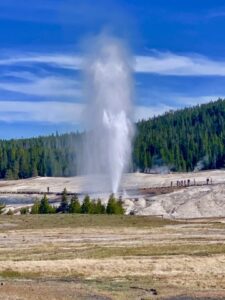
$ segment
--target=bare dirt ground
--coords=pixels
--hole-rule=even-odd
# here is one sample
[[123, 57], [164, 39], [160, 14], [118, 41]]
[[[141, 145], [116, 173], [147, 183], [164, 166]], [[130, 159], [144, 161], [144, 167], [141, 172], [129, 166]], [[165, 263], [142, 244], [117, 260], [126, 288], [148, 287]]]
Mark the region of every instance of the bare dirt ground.
[[[225, 217], [225, 170], [216, 170], [214, 171], [205, 171], [194, 173], [152, 174], [135, 173], [131, 174], [124, 174], [120, 189], [123, 195], [124, 205], [127, 214], [132, 213], [139, 215], [162, 215], [167, 218], [191, 218], [214, 217]], [[48, 186], [50, 192], [59, 193], [65, 188], [70, 192], [84, 194], [88, 187], [90, 180], [85, 177], [57, 178], [40, 177], [31, 179], [11, 181], [0, 181], [0, 201], [5, 202], [9, 208], [16, 208], [27, 205], [31, 205], [37, 197], [42, 197], [34, 192], [37, 192], [47, 192]], [[177, 181], [181, 181], [186, 182], [190, 180], [190, 187], [176, 187]], [[109, 193], [98, 193], [90, 196], [99, 197], [106, 201]], [[59, 201], [61, 198], [54, 195], [49, 195], [50, 201]], [[33, 195], [21, 194], [10, 194], [10, 192], [24, 192], [33, 192]], [[207, 177], [210, 184], [206, 185]], [[6, 195], [1, 193], [7, 192]], [[99, 182], [99, 178], [95, 179]]]
[[225, 299], [225, 219], [198, 219], [186, 221], [175, 221], [143, 216], [65, 215], [29, 215], [25, 216], [0, 216], [0, 299], [104, 299]]

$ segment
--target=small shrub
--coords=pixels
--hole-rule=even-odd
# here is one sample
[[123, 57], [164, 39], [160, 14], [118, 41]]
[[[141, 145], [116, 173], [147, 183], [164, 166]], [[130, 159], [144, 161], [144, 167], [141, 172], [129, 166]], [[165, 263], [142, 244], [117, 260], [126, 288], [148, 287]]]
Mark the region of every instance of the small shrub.
[[5, 204], [4, 203], [0, 203], [0, 214], [2, 214], [5, 208]]
[[27, 207], [22, 207], [20, 210], [20, 214], [23, 215], [30, 213], [29, 212], [29, 208]]
[[40, 201], [37, 199], [36, 199], [31, 209], [31, 214], [39, 214], [40, 205]]

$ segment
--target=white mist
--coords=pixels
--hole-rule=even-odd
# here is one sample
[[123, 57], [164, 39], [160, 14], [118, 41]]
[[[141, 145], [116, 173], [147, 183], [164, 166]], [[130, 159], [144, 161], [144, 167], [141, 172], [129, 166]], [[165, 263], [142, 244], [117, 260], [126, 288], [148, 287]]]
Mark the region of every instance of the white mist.
[[[115, 39], [107, 37], [101, 37], [93, 40], [94, 53], [89, 56], [85, 67], [86, 79], [86, 87], [88, 100], [87, 109], [87, 123], [89, 132], [86, 143], [86, 157], [85, 161], [86, 171], [89, 174], [104, 174], [104, 178], [108, 180], [110, 186], [106, 188], [114, 193], [118, 192], [121, 179], [123, 173], [127, 168], [129, 164], [131, 156], [133, 132], [132, 111], [132, 75], [131, 62], [130, 58], [121, 42]], [[101, 182], [97, 183], [98, 189], [105, 190], [105, 180], [100, 179]], [[95, 178], [103, 178], [98, 176]]]

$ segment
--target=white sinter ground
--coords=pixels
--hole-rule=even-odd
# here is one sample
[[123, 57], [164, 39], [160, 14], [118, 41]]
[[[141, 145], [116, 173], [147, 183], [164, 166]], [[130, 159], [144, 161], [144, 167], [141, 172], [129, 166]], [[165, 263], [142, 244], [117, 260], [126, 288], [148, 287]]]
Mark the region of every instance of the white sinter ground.
[[[135, 211], [136, 214], [143, 215], [164, 215], [165, 217], [176, 218], [218, 217], [225, 217], [225, 171], [221, 170], [207, 171], [195, 173], [155, 174], [144, 174], [140, 173], [126, 174], [122, 177], [121, 190], [125, 204], [126, 212]], [[88, 191], [86, 190], [88, 181], [87, 177], [56, 178], [54, 177], [38, 177], [33, 179], [10, 181], [0, 181], [0, 192], [34, 191], [46, 192], [49, 186], [50, 192], [61, 192], [65, 187], [70, 192], [80, 193], [83, 195]], [[192, 186], [167, 194], [159, 195], [152, 197], [140, 194], [137, 190], [144, 188], [170, 186], [172, 181], [174, 186], [178, 180], [190, 180], [192, 184], [195, 180], [197, 184], [206, 183], [206, 178], [212, 179], [212, 184], [200, 186]], [[5, 201], [11, 207], [17, 207], [28, 203], [32, 203], [38, 195], [16, 195], [11, 194], [3, 195], [0, 194], [0, 201]], [[106, 201], [108, 195], [100, 192], [97, 194], [92, 194], [93, 198], [99, 196]], [[61, 198], [53, 195], [48, 198], [53, 201]]]

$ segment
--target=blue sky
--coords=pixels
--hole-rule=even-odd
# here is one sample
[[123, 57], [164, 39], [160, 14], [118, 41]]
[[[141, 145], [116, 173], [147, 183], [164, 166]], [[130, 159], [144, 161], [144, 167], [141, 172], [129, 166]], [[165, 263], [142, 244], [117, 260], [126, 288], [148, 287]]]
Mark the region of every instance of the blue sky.
[[[169, 110], [197, 104], [225, 97], [225, 2], [217, 0], [188, 0], [111, 0], [28, 0], [0, 0], [0, 138], [10, 138], [27, 137], [59, 132], [73, 131], [82, 129], [82, 112], [84, 105], [82, 89], [81, 63], [83, 55], [82, 48], [85, 40], [105, 30], [111, 34], [124, 40], [134, 57], [135, 107], [135, 115], [136, 119], [151, 117]], [[91, 42], [88, 47], [92, 47]]]

